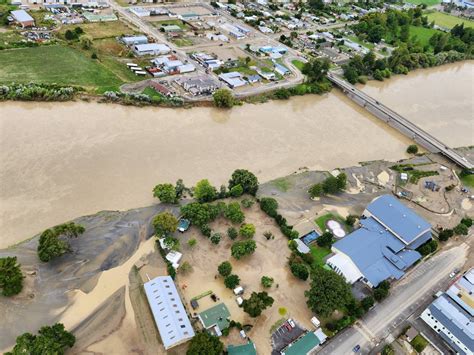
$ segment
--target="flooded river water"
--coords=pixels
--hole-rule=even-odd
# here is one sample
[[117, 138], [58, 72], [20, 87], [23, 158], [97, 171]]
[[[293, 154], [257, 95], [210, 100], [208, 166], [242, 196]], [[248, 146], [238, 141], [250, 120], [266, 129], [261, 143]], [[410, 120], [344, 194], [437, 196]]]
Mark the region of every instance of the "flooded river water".
[[[275, 101], [257, 105], [245, 105], [226, 111], [209, 108], [177, 109], [141, 108], [81, 102], [59, 103], [32, 103], [6, 102], [0, 104], [0, 207], [0, 248], [20, 241], [48, 227], [76, 217], [106, 209], [125, 209], [147, 205], [153, 202], [151, 191], [156, 183], [182, 179], [190, 186], [201, 178], [209, 178], [216, 186], [225, 183], [234, 168], [246, 168], [256, 173], [262, 181], [289, 174], [303, 167], [323, 169], [353, 165], [361, 161], [380, 159], [398, 160], [404, 156], [409, 140], [380, 122], [350, 101], [336, 89], [328, 95], [296, 97], [288, 101]], [[363, 89], [453, 146], [473, 145], [473, 61], [415, 72], [406, 77], [400, 76], [383, 83], [371, 83]]]

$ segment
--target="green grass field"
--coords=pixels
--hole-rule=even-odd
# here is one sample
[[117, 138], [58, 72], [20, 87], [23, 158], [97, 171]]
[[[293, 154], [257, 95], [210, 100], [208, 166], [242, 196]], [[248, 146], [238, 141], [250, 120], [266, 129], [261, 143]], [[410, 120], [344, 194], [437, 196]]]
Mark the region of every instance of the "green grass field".
[[298, 70], [302, 71], [305, 63], [304, 63], [301, 61], [297, 60], [293, 60], [292, 63]]
[[314, 261], [313, 266], [317, 266], [321, 267], [324, 266], [324, 258], [332, 252], [329, 248], [322, 248], [315, 244], [310, 246], [311, 253], [314, 257]]
[[432, 36], [436, 33], [438, 32], [438, 31], [434, 29], [417, 26], [410, 26], [410, 37], [416, 36], [416, 37], [420, 42], [423, 46], [428, 45], [429, 45], [429, 41]]
[[347, 233], [347, 227], [345, 223], [345, 220], [340, 215], [331, 213], [326, 214], [319, 217], [315, 220], [316, 225], [320, 228], [321, 232], [323, 232], [324, 233], [327, 228], [326, 224], [328, 220], [333, 220], [338, 221], [341, 225], [346, 231]]
[[123, 82], [107, 68], [97, 61], [91, 59], [78, 50], [60, 45], [53, 46], [43, 46], [35, 48], [27, 48], [6, 50], [0, 51], [0, 82], [6, 83], [11, 82], [21, 82], [56, 83], [62, 85], [76, 85], [94, 89], [102, 87], [116, 87]]
[[415, 5], [419, 5], [424, 4], [428, 6], [432, 6], [441, 3], [441, 0], [408, 0], [406, 1]]
[[460, 178], [464, 186], [471, 188], [474, 188], [474, 174], [469, 175], [461, 176], [461, 178]]
[[464, 23], [464, 26], [474, 28], [474, 21], [469, 20], [460, 18], [450, 15], [439, 12], [435, 11], [437, 12], [428, 13], [427, 15], [429, 23], [430, 22], [434, 21], [436, 25], [447, 28], [451, 29], [452, 28], [457, 24]]

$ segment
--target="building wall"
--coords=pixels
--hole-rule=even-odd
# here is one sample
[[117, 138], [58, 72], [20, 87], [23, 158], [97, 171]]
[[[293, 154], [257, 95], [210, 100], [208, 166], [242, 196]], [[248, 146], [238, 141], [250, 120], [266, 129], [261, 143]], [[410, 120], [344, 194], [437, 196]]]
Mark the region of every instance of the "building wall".
[[451, 346], [458, 351], [461, 349], [464, 351], [464, 354], [473, 355], [473, 352], [471, 351], [456, 337], [441, 323], [431, 314], [428, 308], [423, 311], [421, 315], [421, 319], [432, 328], [435, 332], [444, 334], [445, 338], [449, 338], [452, 343]]

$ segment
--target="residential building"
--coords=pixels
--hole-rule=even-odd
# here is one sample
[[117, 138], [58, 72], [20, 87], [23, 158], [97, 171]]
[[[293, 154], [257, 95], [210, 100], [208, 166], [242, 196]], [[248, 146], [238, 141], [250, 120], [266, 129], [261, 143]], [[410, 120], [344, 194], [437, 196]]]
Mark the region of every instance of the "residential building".
[[282, 65], [275, 63], [274, 68], [277, 73], [283, 76], [288, 75], [290, 72], [287, 68]]
[[170, 48], [166, 45], [164, 44], [152, 43], [148, 43], [146, 44], [141, 44], [135, 45], [134, 44], [133, 49], [136, 54], [140, 56], [149, 55], [159, 55], [166, 54], [170, 52]]
[[250, 341], [246, 344], [242, 345], [230, 345], [227, 347], [227, 351], [228, 355], [257, 355], [255, 344]]
[[35, 22], [33, 18], [24, 10], [13, 10], [15, 11], [11, 11], [11, 15], [15, 22], [19, 24], [22, 28], [31, 27], [35, 26]]
[[317, 331], [307, 333], [292, 343], [281, 351], [281, 355], [303, 355], [312, 354], [320, 345], [326, 341], [327, 337], [321, 329], [315, 330]]
[[187, 314], [171, 276], [159, 276], [145, 283], [144, 287], [148, 302], [152, 312], [154, 320], [160, 334], [161, 339], [166, 350], [185, 342], [192, 338], [195, 334]]
[[194, 96], [199, 95], [204, 95], [211, 94], [219, 88], [219, 84], [215, 80], [208, 76], [195, 76], [197, 77], [185, 78], [180, 78], [176, 80], [177, 83]]
[[468, 355], [474, 354], [474, 268], [472, 268], [461, 277], [444, 293], [443, 293], [426, 308], [421, 315], [421, 319], [435, 331], [457, 354]]
[[222, 336], [222, 330], [228, 328], [230, 321], [230, 313], [227, 307], [224, 303], [221, 303], [204, 311], [198, 314], [198, 317], [202, 324], [205, 329], [213, 333], [218, 336]]
[[405, 273], [408, 268], [421, 259], [421, 254], [414, 250], [431, 239], [431, 227], [429, 223], [391, 195], [383, 195], [378, 197], [369, 204], [364, 212], [360, 221], [360, 228], [333, 244], [332, 251], [336, 254], [327, 260], [327, 264], [336, 272], [344, 276], [349, 284], [361, 280], [371, 287], [375, 287], [384, 280], [400, 279]]
[[174, 32], [182, 32], [182, 28], [180, 26], [176, 25], [164, 25], [160, 27], [165, 33]]
[[220, 80], [224, 81], [229, 87], [233, 89], [239, 87], [246, 85], [247, 83], [243, 78], [242, 74], [238, 72], [228, 72], [230, 73], [225, 73], [221, 74], [218, 76]]

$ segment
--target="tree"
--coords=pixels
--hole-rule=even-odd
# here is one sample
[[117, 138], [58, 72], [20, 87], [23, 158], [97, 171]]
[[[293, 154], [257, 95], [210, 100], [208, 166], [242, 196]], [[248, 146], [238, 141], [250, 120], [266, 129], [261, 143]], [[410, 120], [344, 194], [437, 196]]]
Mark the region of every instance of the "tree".
[[178, 226], [178, 221], [172, 213], [168, 212], [163, 212], [154, 217], [152, 223], [156, 234], [159, 238], [163, 236], [167, 237], [176, 231]]
[[85, 35], [83, 36], [81, 36], [79, 40], [81, 45], [82, 49], [87, 50], [88, 50], [93, 47], [92, 46], [93, 42], [92, 37]]
[[232, 266], [230, 262], [229, 261], [225, 261], [218, 265], [218, 271], [221, 276], [226, 277], [230, 275], [232, 271]]
[[319, 238], [318, 237], [316, 241], [318, 245], [318, 246], [323, 247], [327, 247], [327, 248], [331, 247], [331, 246], [333, 242], [333, 234], [330, 232], [325, 232]]
[[178, 270], [183, 274], [186, 274], [192, 271], [192, 266], [189, 262], [185, 261], [180, 265]]
[[164, 240], [164, 244], [168, 249], [176, 251], [179, 251], [180, 247], [180, 243], [179, 239], [175, 238], [171, 236], [167, 236]]
[[226, 209], [223, 215], [233, 223], [235, 224], [239, 224], [243, 222], [245, 218], [245, 216], [240, 207], [240, 204], [237, 202], [232, 202], [228, 204]]
[[253, 291], [249, 299], [245, 299], [242, 304], [243, 310], [247, 313], [252, 317], [257, 317], [267, 308], [272, 306], [274, 302], [273, 298], [269, 296], [267, 292], [263, 291], [258, 293], [254, 292]]
[[210, 202], [214, 200], [215, 200], [217, 192], [215, 188], [211, 185], [207, 179], [203, 179], [197, 183], [194, 189], [194, 196], [198, 201], [202, 203], [205, 202]]
[[245, 198], [243, 199], [242, 199], [241, 203], [244, 208], [249, 208], [253, 206], [255, 202], [253, 199], [249, 199]]
[[339, 186], [338, 179], [335, 177], [331, 175], [323, 181], [322, 186], [324, 193], [331, 194], [337, 193], [339, 190]]
[[346, 223], [346, 224], [352, 227], [355, 223], [358, 217], [358, 216], [350, 214], [346, 217], [345, 221]]
[[389, 294], [389, 287], [386, 287], [385, 284], [381, 283], [380, 283], [377, 288], [376, 287], [373, 294], [376, 301], [377, 300], [379, 302], [386, 298]]
[[77, 34], [74, 32], [70, 30], [66, 30], [65, 35], [64, 35], [66, 40], [71, 41], [77, 39]]
[[233, 227], [229, 227], [227, 230], [227, 234], [230, 239], [235, 240], [238, 236], [238, 231]]
[[328, 71], [330, 67], [330, 63], [328, 59], [325, 58], [323, 59], [316, 58], [304, 64], [302, 71], [307, 77], [307, 81], [311, 83], [318, 83], [324, 80]]
[[189, 239], [187, 243], [190, 248], [191, 246], [191, 248], [195, 246], [197, 244], [197, 240], [194, 238], [190, 239]]
[[83, 226], [75, 224], [73, 221], [69, 223], [65, 223], [46, 230], [40, 235], [37, 251], [40, 261], [47, 262], [70, 251], [70, 244], [63, 238], [68, 238], [77, 237], [85, 232], [85, 228]]
[[346, 187], [347, 179], [347, 175], [344, 173], [342, 172], [336, 177], [337, 181], [337, 188], [340, 190], [344, 190]]
[[234, 289], [235, 288], [239, 285], [240, 281], [240, 279], [237, 275], [233, 274], [232, 274], [225, 277], [224, 282], [225, 286], [230, 289]]
[[178, 179], [176, 182], [175, 189], [176, 199], [177, 199], [181, 198], [183, 194], [186, 189], [185, 185], [184, 184], [182, 179]]
[[465, 224], [461, 223], [459, 223], [453, 230], [453, 231], [455, 235], [467, 235], [469, 231], [469, 229]]
[[166, 183], [164, 184], [159, 184], [154, 187], [153, 192], [153, 196], [157, 198], [163, 203], [176, 203], [177, 201], [177, 192], [175, 188], [172, 184]]
[[261, 281], [262, 286], [266, 288], [269, 288], [273, 285], [274, 279], [270, 277], [266, 276], [262, 276]]
[[219, 233], [215, 233], [210, 237], [210, 241], [214, 244], [216, 245], [219, 244], [219, 243], [221, 239], [221, 234]]
[[194, 202], [181, 207], [181, 212], [184, 218], [190, 220], [192, 224], [194, 224], [199, 227], [203, 226], [210, 222], [214, 217], [211, 213], [211, 209], [208, 204], [201, 204], [197, 202]]
[[243, 224], [240, 228], [239, 233], [242, 237], [247, 238], [251, 238], [255, 235], [256, 229], [254, 225], [252, 224]]
[[230, 189], [230, 195], [233, 197], [238, 197], [242, 195], [243, 193], [243, 189], [241, 185], [239, 184]]
[[469, 229], [472, 226], [473, 222], [472, 218], [468, 217], [465, 217], [461, 219], [460, 223], [466, 225]]
[[39, 330], [38, 335], [33, 335], [30, 333], [25, 333], [18, 337], [17, 337], [15, 346], [11, 352], [7, 352], [6, 355], [39, 354], [51, 354], [60, 355], [64, 354], [67, 348], [71, 348], [75, 343], [75, 336], [69, 332], [65, 330], [64, 325], [60, 323], [57, 323], [52, 326], [44, 326]]
[[325, 6], [324, 1], [322, 0], [309, 0], [308, 3], [309, 6], [314, 10], [323, 10]]
[[214, 104], [216, 107], [223, 108], [231, 108], [234, 104], [234, 99], [232, 94], [230, 90], [226, 89], [219, 89], [214, 92], [213, 97]]
[[254, 174], [247, 170], [243, 169], [236, 169], [233, 173], [229, 182], [229, 191], [235, 186], [239, 185], [243, 188], [243, 192], [251, 195], [255, 196], [256, 192], [257, 192], [259, 183], [257, 178]]
[[394, 355], [395, 353], [393, 348], [390, 344], [386, 344], [383, 348], [381, 354], [384, 355]]
[[268, 215], [273, 218], [275, 218], [278, 213], [277, 212], [278, 207], [278, 203], [274, 198], [266, 197], [262, 197], [259, 202], [261, 210], [265, 212]]
[[254, 253], [256, 249], [256, 242], [252, 239], [248, 239], [250, 240], [239, 241], [234, 243], [231, 247], [231, 254], [234, 258], [239, 259], [243, 257]]
[[197, 332], [190, 342], [190, 345], [186, 353], [188, 355], [221, 355], [224, 350], [224, 346], [217, 336], [209, 334], [207, 331]]
[[305, 281], [308, 279], [309, 273], [308, 268], [302, 263], [292, 262], [294, 263], [290, 263], [290, 269], [293, 275], [302, 280]]
[[413, 145], [409, 145], [406, 151], [408, 152], [406, 153], [413, 154], [417, 154], [418, 152], [418, 146], [414, 144]]
[[449, 229], [444, 229], [439, 232], [438, 237], [440, 241], [446, 241], [454, 235], [454, 234], [453, 230]]
[[23, 281], [24, 277], [21, 271], [20, 266], [17, 262], [17, 257], [6, 257], [4, 258], [0, 258], [0, 286], [1, 294], [8, 297], [20, 293], [23, 287]]
[[361, 300], [361, 305], [365, 311], [368, 311], [374, 304], [374, 298], [371, 296], [367, 296]]
[[323, 191], [323, 189], [322, 184], [318, 183], [319, 184], [314, 184], [313, 187], [312, 185], [308, 191], [310, 195], [311, 198], [319, 197], [322, 195]]
[[309, 290], [304, 293], [307, 298], [307, 304], [310, 309], [317, 314], [323, 317], [327, 317], [337, 309], [342, 309], [353, 300], [353, 296], [350, 287], [346, 282], [344, 278], [331, 270], [327, 270], [323, 268], [316, 268], [312, 271], [311, 278], [311, 286]]

